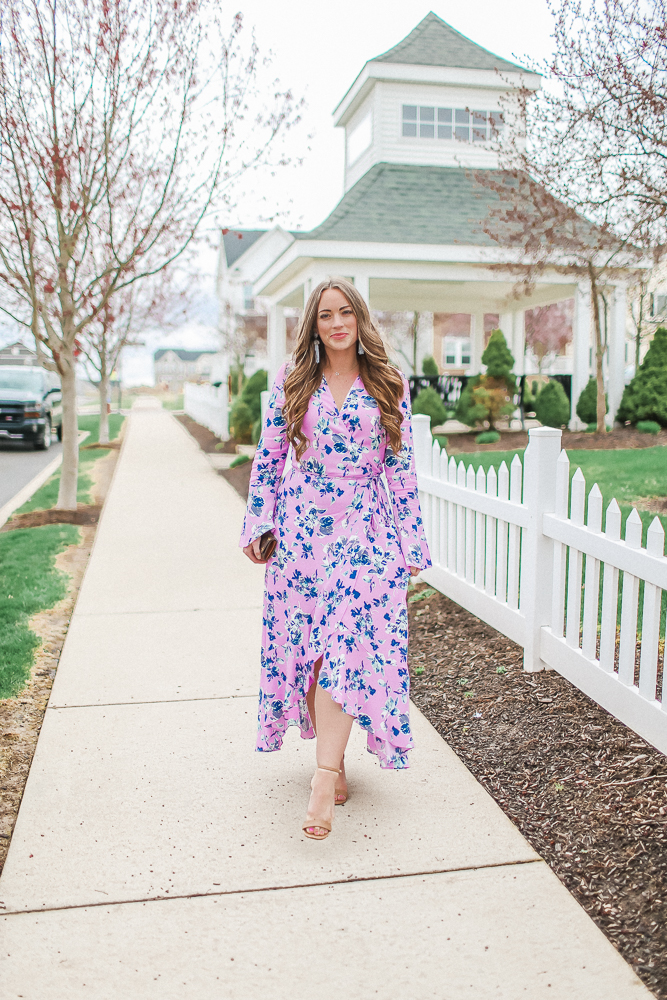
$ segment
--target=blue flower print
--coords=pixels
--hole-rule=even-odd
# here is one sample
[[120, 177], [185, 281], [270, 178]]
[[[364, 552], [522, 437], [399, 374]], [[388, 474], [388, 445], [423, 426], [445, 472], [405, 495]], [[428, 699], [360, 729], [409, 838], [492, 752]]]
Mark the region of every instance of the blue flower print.
[[408, 753], [413, 744], [409, 721], [408, 638], [406, 600], [410, 565], [422, 568], [431, 565], [419, 505], [411, 432], [409, 392], [406, 382], [400, 407], [402, 447], [397, 457], [389, 446], [377, 404], [358, 378], [340, 412], [324, 379], [312, 396], [301, 427], [308, 443], [302, 456], [287, 463], [289, 449], [283, 417], [285, 366], [273, 385], [262, 434], [253, 465], [241, 545], [246, 545], [268, 529], [276, 535], [279, 549], [266, 566], [257, 750], [279, 750], [288, 725], [298, 726], [306, 739], [314, 735], [305, 698], [320, 660], [319, 684], [366, 732], [368, 750], [377, 756], [382, 767], [401, 769], [408, 766]]

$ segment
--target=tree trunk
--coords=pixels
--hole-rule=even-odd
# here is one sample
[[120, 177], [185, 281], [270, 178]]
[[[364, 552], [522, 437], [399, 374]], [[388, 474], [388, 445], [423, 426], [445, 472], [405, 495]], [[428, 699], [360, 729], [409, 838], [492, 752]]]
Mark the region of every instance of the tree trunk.
[[98, 386], [100, 401], [100, 416], [98, 440], [100, 444], [109, 444], [109, 417], [107, 404], [109, 391], [109, 379], [105, 372], [101, 377]]
[[603, 433], [607, 430], [605, 420], [606, 414], [606, 409], [603, 370], [603, 361], [605, 346], [602, 334], [598, 288], [593, 266], [589, 264], [589, 273], [591, 285], [591, 298], [593, 306], [593, 312], [596, 350], [595, 354], [596, 390], [596, 433]]
[[75, 510], [77, 503], [78, 464], [79, 453], [78, 442], [78, 427], [76, 407], [76, 386], [74, 357], [71, 350], [66, 353], [64, 348], [59, 360], [59, 364], [62, 389], [63, 418], [62, 423], [63, 454], [57, 508], [67, 510]]

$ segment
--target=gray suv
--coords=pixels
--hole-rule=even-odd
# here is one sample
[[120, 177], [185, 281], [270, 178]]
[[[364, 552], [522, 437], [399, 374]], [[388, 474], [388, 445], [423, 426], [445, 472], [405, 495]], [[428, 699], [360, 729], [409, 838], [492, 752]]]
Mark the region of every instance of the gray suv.
[[55, 433], [62, 441], [62, 399], [60, 381], [57, 375], [39, 367], [0, 365], [0, 445], [4, 441], [22, 441], [31, 442], [36, 450], [44, 450], [50, 447]]

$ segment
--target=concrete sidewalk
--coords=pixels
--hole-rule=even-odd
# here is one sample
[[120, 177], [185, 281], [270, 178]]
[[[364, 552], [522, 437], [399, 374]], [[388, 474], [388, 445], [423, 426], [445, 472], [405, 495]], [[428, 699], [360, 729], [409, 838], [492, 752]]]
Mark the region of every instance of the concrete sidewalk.
[[171, 415], [146, 405], [134, 410], [57, 674], [0, 886], [7, 914], [0, 919], [0, 995], [31, 1000], [220, 1000], [312, 1000], [333, 994], [342, 1000], [445, 1000], [500, 998], [615, 1000], [652, 997], [619, 955], [430, 725], [413, 708], [416, 745], [409, 772], [382, 772], [365, 750], [364, 734], [355, 726], [348, 756], [351, 798], [337, 811], [332, 837], [320, 844], [301, 836], [315, 747], [291, 731], [281, 754], [254, 753], [263, 574], [236, 548], [244, 505]]

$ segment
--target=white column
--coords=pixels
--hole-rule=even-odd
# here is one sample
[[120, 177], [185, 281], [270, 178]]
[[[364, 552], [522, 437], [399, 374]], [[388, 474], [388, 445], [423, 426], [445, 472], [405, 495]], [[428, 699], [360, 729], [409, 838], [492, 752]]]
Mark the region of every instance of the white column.
[[422, 369], [422, 362], [426, 356], [433, 355], [434, 347], [434, 337], [433, 312], [420, 312], [417, 336], [417, 373], [421, 375]]
[[607, 421], [612, 426], [621, 400], [624, 388], [625, 352], [626, 322], [627, 314], [626, 289], [624, 285], [617, 285], [611, 295], [607, 352], [608, 374], [608, 398], [609, 410]]
[[582, 282], [577, 285], [575, 296], [575, 306], [573, 324], [572, 396], [571, 418], [569, 426], [571, 430], [583, 429], [583, 424], [576, 415], [576, 405], [580, 395], [588, 382], [590, 375], [591, 317], [591, 306], [590, 285], [586, 282]]
[[354, 274], [354, 283], [355, 287], [369, 307], [370, 309], [370, 279], [368, 275], [364, 275]]
[[514, 341], [514, 312], [506, 312], [499, 315], [499, 327], [503, 334], [510, 350], [514, 353], [513, 347]]
[[525, 311], [521, 310], [513, 313], [513, 337], [511, 349], [515, 359], [514, 370], [515, 374], [519, 377], [525, 373]]
[[471, 318], [472, 365], [473, 372], [476, 374], [481, 372], [482, 360], [481, 360], [484, 349], [484, 312], [474, 313]]
[[269, 362], [268, 383], [270, 387], [285, 359], [286, 353], [286, 328], [284, 308], [278, 305], [272, 305], [268, 312], [267, 335], [267, 347]]

